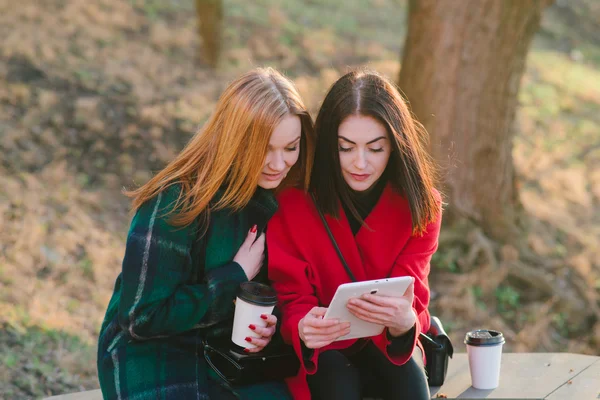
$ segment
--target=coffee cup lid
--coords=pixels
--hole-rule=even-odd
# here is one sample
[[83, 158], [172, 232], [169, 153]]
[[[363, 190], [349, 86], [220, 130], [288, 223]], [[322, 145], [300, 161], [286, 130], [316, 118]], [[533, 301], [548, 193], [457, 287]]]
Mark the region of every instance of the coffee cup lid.
[[263, 306], [274, 306], [277, 302], [277, 294], [275, 290], [267, 285], [250, 281], [241, 283], [238, 292], [238, 297], [250, 303]]
[[489, 346], [494, 345], [501, 344], [505, 343], [505, 339], [502, 333], [498, 331], [483, 329], [479, 329], [468, 332], [465, 336], [464, 343], [468, 345], [475, 346]]

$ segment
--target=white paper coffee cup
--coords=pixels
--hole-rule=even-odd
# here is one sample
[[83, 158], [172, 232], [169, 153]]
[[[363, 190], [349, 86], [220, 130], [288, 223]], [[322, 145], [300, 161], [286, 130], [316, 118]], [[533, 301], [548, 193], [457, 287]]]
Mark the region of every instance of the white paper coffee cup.
[[271, 314], [277, 302], [277, 296], [275, 290], [266, 285], [255, 282], [245, 282], [240, 285], [236, 302], [232, 336], [231, 340], [237, 345], [246, 348], [255, 348], [255, 345], [245, 340], [246, 337], [252, 337], [257, 338], [261, 336], [249, 328], [250, 324], [260, 327], [266, 327], [267, 321], [261, 318], [261, 314]]
[[485, 390], [497, 388], [499, 383], [502, 350], [505, 340], [501, 332], [491, 330], [482, 329], [469, 332], [466, 334], [464, 343], [466, 343], [472, 386], [477, 389], [481, 389]]

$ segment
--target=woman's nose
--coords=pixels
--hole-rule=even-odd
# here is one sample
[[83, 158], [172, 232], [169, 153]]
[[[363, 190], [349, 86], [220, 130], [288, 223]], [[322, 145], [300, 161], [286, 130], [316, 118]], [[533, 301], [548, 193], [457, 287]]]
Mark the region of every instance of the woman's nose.
[[357, 169], [362, 169], [366, 168], [367, 164], [366, 160], [366, 156], [364, 152], [364, 151], [359, 150], [358, 152], [357, 150], [357, 156], [355, 160], [354, 164]]
[[283, 171], [285, 168], [285, 161], [282, 152], [274, 152], [270, 155], [270, 159], [268, 164], [269, 168], [273, 170], [274, 171]]

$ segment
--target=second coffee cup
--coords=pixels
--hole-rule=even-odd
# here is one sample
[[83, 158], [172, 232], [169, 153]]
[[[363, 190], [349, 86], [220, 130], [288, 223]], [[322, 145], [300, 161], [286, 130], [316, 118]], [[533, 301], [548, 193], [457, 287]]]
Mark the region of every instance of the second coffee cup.
[[502, 348], [505, 341], [502, 333], [494, 330], [479, 329], [467, 333], [464, 342], [467, 348], [469, 367], [471, 376], [472, 386], [477, 389], [493, 389], [499, 386], [499, 382]]
[[275, 290], [269, 286], [255, 282], [245, 282], [240, 285], [237, 297], [236, 302], [233, 326], [232, 340], [236, 345], [247, 348], [255, 348], [255, 345], [246, 341], [245, 337], [251, 337], [257, 338], [261, 336], [249, 328], [250, 324], [260, 327], [266, 327], [267, 324], [265, 320], [261, 318], [261, 314], [271, 314], [277, 302], [277, 296]]

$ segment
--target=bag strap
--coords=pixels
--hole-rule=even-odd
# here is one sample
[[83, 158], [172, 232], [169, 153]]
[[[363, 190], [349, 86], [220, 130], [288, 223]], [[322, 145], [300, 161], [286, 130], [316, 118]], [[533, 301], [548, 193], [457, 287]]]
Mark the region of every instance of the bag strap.
[[355, 282], [357, 281], [354, 275], [350, 269], [344, 258], [338, 245], [332, 233], [323, 213], [317, 203], [315, 197], [313, 193], [311, 193], [312, 200], [317, 210], [325, 228], [332, 243], [338, 255], [341, 262], [352, 281]]

